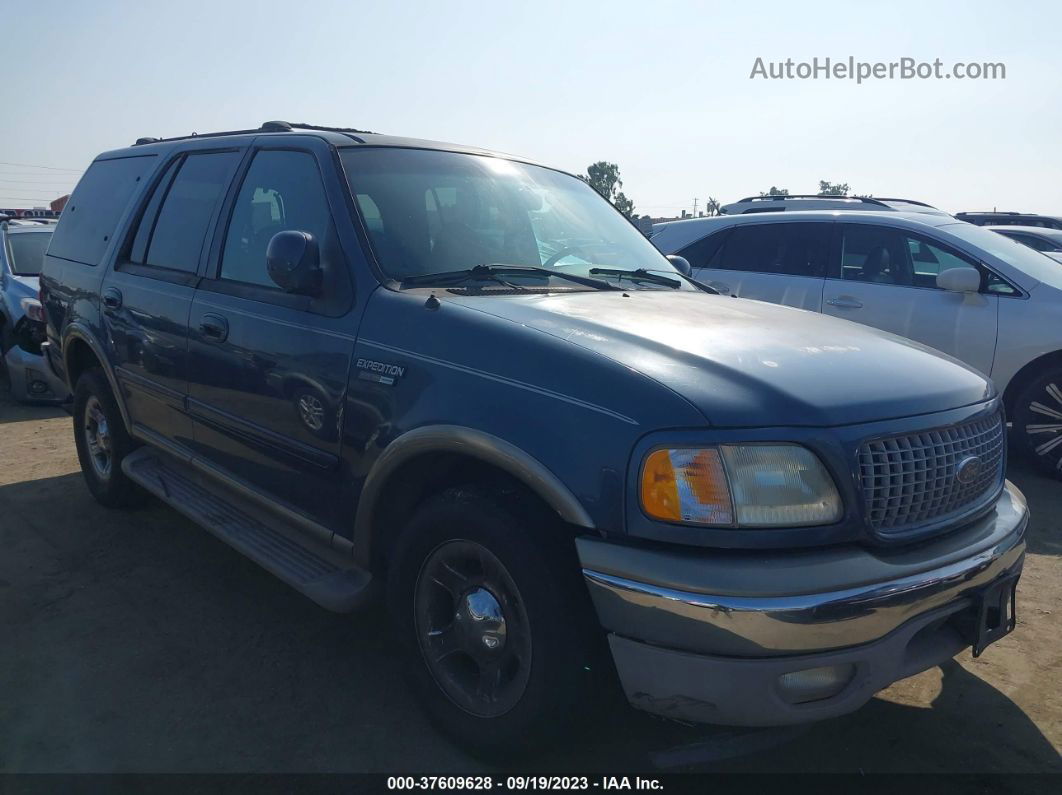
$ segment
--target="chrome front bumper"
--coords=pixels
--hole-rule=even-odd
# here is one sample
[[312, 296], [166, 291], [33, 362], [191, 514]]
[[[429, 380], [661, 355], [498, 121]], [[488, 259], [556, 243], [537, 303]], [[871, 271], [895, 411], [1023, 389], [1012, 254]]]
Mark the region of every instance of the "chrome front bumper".
[[[858, 698], [844, 698], [847, 709], [836, 710], [840, 701], [817, 705], [821, 716], [855, 709], [880, 688], [951, 657], [965, 646], [945, 625], [948, 617], [966, 608], [970, 595], [1000, 579], [1021, 571], [1029, 513], [1023, 496], [1009, 481], [994, 510], [971, 526], [906, 550], [880, 551], [862, 547], [798, 551], [686, 553], [623, 546], [594, 539], [577, 540], [586, 582], [602, 625], [608, 630], [616, 664], [631, 702], [650, 711], [724, 723], [789, 723], [815, 712], [814, 706], [758, 703], [761, 692], [741, 693], [739, 714], [725, 714], [716, 702], [727, 701], [726, 691], [742, 684], [751, 689], [767, 687], [764, 680], [746, 678], [754, 670], [769, 671], [771, 680], [784, 673], [818, 666], [820, 658], [852, 660], [863, 665]], [[705, 676], [724, 684], [719, 693], [702, 683]], [[677, 683], [685, 681], [701, 696], [676, 691]]]

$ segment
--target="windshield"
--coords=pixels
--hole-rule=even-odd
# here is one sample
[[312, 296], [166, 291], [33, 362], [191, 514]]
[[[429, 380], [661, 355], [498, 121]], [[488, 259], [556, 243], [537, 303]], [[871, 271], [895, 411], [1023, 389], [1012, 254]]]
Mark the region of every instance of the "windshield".
[[17, 233], [7, 235], [9, 261], [13, 274], [25, 276], [38, 276], [42, 268], [44, 257], [52, 233], [50, 230], [45, 232]]
[[[450, 274], [483, 265], [529, 266], [619, 284], [626, 289], [677, 289], [692, 289], [657, 249], [588, 185], [571, 176], [544, 168], [493, 157], [429, 150], [359, 147], [342, 151], [345, 168], [379, 263], [389, 278], [422, 286], [431, 283], [430, 274]], [[573, 290], [594, 288], [529, 270], [505, 275], [510, 286]], [[625, 275], [640, 269], [677, 278], [664, 280]], [[507, 289], [505, 284], [484, 281], [479, 289]], [[610, 269], [609, 273], [591, 273], [591, 269]]]
[[1047, 284], [1058, 289], [1062, 289], [1062, 270], [1058, 262], [1033, 249], [1010, 238], [979, 226], [966, 223], [958, 223], [941, 226], [940, 228], [989, 253], [1036, 280]]

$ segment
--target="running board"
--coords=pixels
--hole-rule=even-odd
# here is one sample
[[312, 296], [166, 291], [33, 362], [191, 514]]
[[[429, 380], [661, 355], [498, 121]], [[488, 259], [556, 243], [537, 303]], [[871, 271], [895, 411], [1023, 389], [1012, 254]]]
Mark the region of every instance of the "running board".
[[265, 512], [188, 465], [145, 445], [122, 461], [122, 469], [130, 479], [324, 608], [337, 612], [349, 612], [362, 605], [370, 596], [371, 574], [355, 566], [349, 556], [314, 541], [301, 532], [267, 516]]

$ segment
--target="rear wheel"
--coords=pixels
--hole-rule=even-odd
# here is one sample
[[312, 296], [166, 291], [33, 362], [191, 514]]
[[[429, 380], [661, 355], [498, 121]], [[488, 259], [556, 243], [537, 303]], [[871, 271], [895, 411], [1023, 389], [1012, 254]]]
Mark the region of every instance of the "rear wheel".
[[1040, 469], [1062, 479], [1062, 369], [1056, 369], [1032, 381], [1022, 389], [1015, 399], [1012, 418], [1015, 439], [1021, 448]]
[[121, 415], [106, 378], [100, 368], [92, 368], [83, 373], [77, 381], [74, 396], [73, 415], [75, 442], [83, 475], [89, 489], [98, 502], [109, 507], [121, 507], [141, 503], [146, 495], [122, 471], [121, 462], [136, 446], [127, 432]]
[[590, 674], [601, 632], [590, 618], [589, 599], [581, 582], [574, 553], [556, 532], [556, 519], [536, 510], [523, 510], [496, 496], [473, 488], [456, 488], [432, 498], [419, 509], [401, 536], [389, 573], [387, 600], [405, 652], [410, 679], [433, 723], [459, 743], [476, 752], [510, 756], [529, 752], [559, 738], [575, 723], [591, 690]]

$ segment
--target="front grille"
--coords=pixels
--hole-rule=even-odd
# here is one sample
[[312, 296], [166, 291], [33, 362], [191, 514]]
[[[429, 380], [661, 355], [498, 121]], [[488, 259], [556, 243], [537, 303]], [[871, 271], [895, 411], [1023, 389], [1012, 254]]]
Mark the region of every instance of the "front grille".
[[[892, 540], [915, 534], [926, 526], [979, 509], [999, 488], [1003, 480], [1005, 433], [1001, 414], [958, 425], [863, 443], [859, 453], [860, 476], [870, 525], [879, 538]], [[966, 483], [959, 482], [956, 469], [970, 456], [980, 457], [980, 471]]]

